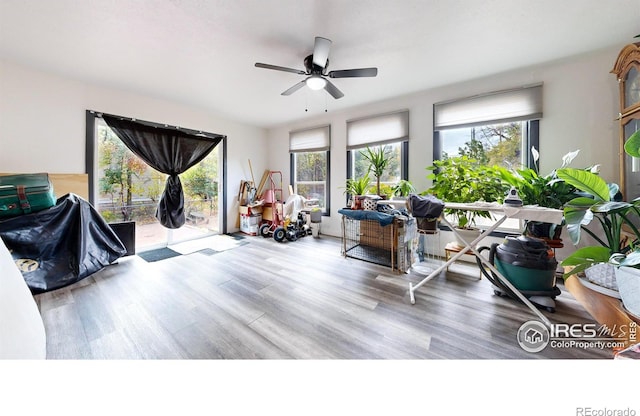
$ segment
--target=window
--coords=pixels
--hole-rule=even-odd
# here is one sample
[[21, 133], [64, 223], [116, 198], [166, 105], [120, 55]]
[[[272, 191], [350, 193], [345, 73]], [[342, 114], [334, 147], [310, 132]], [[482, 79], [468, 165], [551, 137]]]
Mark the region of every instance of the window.
[[140, 158], [128, 149], [98, 114], [87, 110], [87, 168], [90, 178], [90, 200], [108, 223], [135, 221], [136, 250], [141, 251], [220, 233], [224, 228], [224, 210], [219, 210], [224, 196], [222, 184], [224, 167], [223, 161], [224, 141], [218, 146], [204, 159], [180, 175], [184, 196], [184, 210], [187, 223], [178, 229], [169, 229], [162, 227], [155, 216], [158, 200], [164, 188], [167, 175], [160, 173], [149, 166]]
[[316, 206], [322, 209], [324, 215], [329, 215], [330, 209], [330, 183], [329, 179], [330, 165], [330, 126], [319, 127], [290, 132], [291, 183], [296, 194], [304, 197], [307, 201], [308, 206]]
[[444, 159], [463, 155], [477, 160], [479, 164], [488, 165], [497, 165], [507, 167], [519, 168], [523, 166], [529, 166], [529, 159], [532, 145], [538, 150], [538, 136], [532, 137], [531, 132], [531, 123], [538, 123], [537, 119], [532, 121], [517, 121], [506, 123], [490, 124], [452, 129], [440, 131], [438, 137], [440, 150], [434, 155], [434, 159]]
[[477, 159], [479, 163], [512, 166], [516, 168], [523, 166], [531, 166], [531, 147], [539, 148], [538, 134], [539, 120], [542, 116], [542, 84], [496, 92], [463, 99], [434, 104], [434, 160], [461, 155], [467, 155]]
[[[530, 86], [501, 91], [440, 103], [434, 104], [434, 160], [443, 159], [464, 155], [474, 159], [481, 165], [497, 165], [509, 168], [533, 167], [532, 146], [539, 150], [539, 120], [542, 116], [542, 83]], [[522, 228], [518, 220], [507, 220], [502, 229], [509, 231]], [[485, 225], [481, 219], [477, 225]]]
[[[380, 179], [381, 185], [385, 185], [391, 187], [403, 178], [402, 171], [402, 143], [398, 142], [382, 145], [376, 145], [368, 146], [375, 151], [382, 147], [388, 155], [392, 157], [383, 175]], [[364, 176], [367, 172], [369, 168], [369, 163], [365, 157], [361, 153], [366, 147], [356, 148], [351, 151], [351, 166], [353, 166], [353, 178], [358, 178]], [[372, 181], [376, 178], [371, 177]]]
[[[391, 187], [402, 179], [408, 179], [408, 150], [409, 128], [409, 114], [407, 110], [354, 120], [347, 121], [347, 172], [348, 178], [359, 178], [366, 174], [369, 166], [368, 162], [361, 152], [368, 147], [375, 151], [383, 147], [391, 156], [391, 160], [381, 179], [381, 192], [390, 195]], [[370, 193], [376, 193], [373, 185]], [[372, 183], [376, 179], [372, 177]]]

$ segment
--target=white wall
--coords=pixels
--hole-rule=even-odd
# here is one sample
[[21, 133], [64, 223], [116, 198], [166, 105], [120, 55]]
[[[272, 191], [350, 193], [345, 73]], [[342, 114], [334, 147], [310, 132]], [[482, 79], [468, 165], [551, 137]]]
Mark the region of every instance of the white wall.
[[0, 172], [25, 172], [46, 171], [52, 173], [85, 173], [85, 110], [92, 110], [227, 135], [228, 167], [228, 202], [227, 207], [229, 232], [234, 230], [238, 210], [235, 198], [241, 180], [251, 178], [247, 159], [251, 159], [253, 169], [259, 176], [268, 166], [264, 156], [266, 149], [266, 130], [223, 119], [200, 109], [162, 100], [64, 78], [0, 60]]
[[[613, 48], [544, 65], [522, 69], [422, 92], [340, 112], [331, 112], [293, 124], [280, 126], [268, 130], [269, 150], [269, 162], [272, 169], [281, 169], [289, 182], [288, 131], [323, 124], [331, 124], [332, 143], [331, 154], [331, 216], [323, 218], [322, 233], [340, 236], [340, 216], [337, 212], [344, 204], [343, 187], [346, 176], [346, 121], [354, 118], [405, 109], [410, 109], [409, 179], [421, 191], [429, 187], [425, 169], [432, 163], [433, 103], [540, 82], [544, 82], [543, 95], [544, 114], [540, 124], [541, 173], [545, 174], [561, 164], [561, 157], [569, 151], [580, 149], [580, 154], [572, 166], [580, 167], [598, 163], [602, 164], [601, 174], [608, 181], [618, 181], [618, 125], [615, 119], [618, 112], [618, 88], [615, 76], [610, 73], [620, 48]], [[571, 245], [568, 238], [563, 238], [566, 246]]]
[[558, 165], [561, 156], [572, 150], [582, 149], [573, 166], [602, 163], [602, 176], [608, 181], [618, 181], [617, 115], [618, 95], [616, 78], [609, 72], [620, 49], [613, 48], [598, 52], [435, 89], [338, 112], [329, 112], [294, 123], [265, 130], [221, 118], [200, 109], [56, 76], [0, 60], [0, 171], [46, 171], [58, 173], [84, 173], [85, 131], [85, 110], [89, 109], [228, 135], [228, 221], [232, 232], [237, 212], [234, 199], [240, 180], [250, 178], [248, 159], [252, 162], [253, 171], [259, 178], [265, 169], [282, 170], [285, 183], [289, 183], [288, 132], [292, 130], [331, 123], [332, 141], [331, 164], [331, 216], [323, 218], [322, 233], [340, 236], [340, 217], [336, 211], [344, 205], [343, 187], [346, 176], [346, 120], [403, 109], [410, 109], [410, 137], [409, 178], [420, 191], [429, 187], [425, 169], [432, 161], [432, 107], [435, 102], [544, 81], [544, 115], [540, 126], [541, 173], [546, 173]]

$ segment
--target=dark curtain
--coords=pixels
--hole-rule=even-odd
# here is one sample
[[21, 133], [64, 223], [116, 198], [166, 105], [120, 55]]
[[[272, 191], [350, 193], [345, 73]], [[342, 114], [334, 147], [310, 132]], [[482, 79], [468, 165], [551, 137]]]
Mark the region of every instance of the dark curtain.
[[218, 135], [212, 136], [172, 127], [160, 127], [154, 124], [141, 121], [125, 119], [108, 115], [103, 115], [104, 121], [131, 151], [153, 168], [168, 175], [165, 187], [156, 211], [156, 217], [163, 226], [172, 229], [179, 228], [185, 223], [183, 191], [179, 175], [205, 158], [217, 145], [225, 137]]

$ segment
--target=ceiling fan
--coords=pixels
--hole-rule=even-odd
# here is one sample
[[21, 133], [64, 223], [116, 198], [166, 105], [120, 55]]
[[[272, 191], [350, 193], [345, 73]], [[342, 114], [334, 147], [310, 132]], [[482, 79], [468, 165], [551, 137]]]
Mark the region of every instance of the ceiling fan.
[[304, 80], [294, 85], [280, 94], [286, 96], [290, 95], [306, 85], [313, 90], [324, 89], [337, 100], [345, 95], [332, 83], [326, 78], [376, 77], [377, 73], [377, 68], [364, 68], [328, 71], [329, 62], [328, 57], [332, 41], [322, 37], [316, 37], [315, 40], [313, 53], [304, 59], [304, 65], [307, 70], [302, 70], [267, 64], [263, 63], [256, 63], [255, 67], [294, 73], [300, 75], [307, 76]]

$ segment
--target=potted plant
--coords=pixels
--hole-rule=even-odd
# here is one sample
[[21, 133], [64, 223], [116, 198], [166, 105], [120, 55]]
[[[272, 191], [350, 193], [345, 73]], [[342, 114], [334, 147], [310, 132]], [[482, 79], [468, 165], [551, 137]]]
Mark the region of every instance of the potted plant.
[[395, 198], [397, 197], [405, 199], [412, 193], [416, 192], [415, 188], [410, 181], [404, 179], [392, 186], [393, 197]]
[[391, 186], [387, 184], [381, 182], [380, 186], [380, 190], [378, 193], [376, 185], [374, 185], [370, 186], [369, 191], [370, 194], [375, 194], [379, 196], [383, 199], [391, 199], [393, 195], [393, 190]]
[[[564, 209], [568, 232], [574, 244], [578, 244], [583, 230], [597, 241], [600, 245], [581, 247], [562, 261], [561, 266], [573, 266], [572, 270], [564, 275], [584, 273], [590, 282], [618, 292], [624, 304], [637, 315], [640, 314], [640, 285], [636, 289], [628, 287], [640, 283], [640, 271], [635, 269], [640, 266], [640, 253], [635, 247], [640, 236], [636, 223], [640, 217], [640, 199], [630, 203], [614, 200], [614, 195], [619, 195], [616, 185], [608, 185], [598, 176], [589, 172], [566, 170], [558, 173], [569, 181], [576, 180], [575, 184], [581, 189], [591, 193], [594, 197], [580, 197], [570, 201]], [[594, 218], [601, 227], [603, 237], [588, 227]], [[633, 236], [631, 245], [624, 236], [623, 231]]]
[[381, 197], [380, 180], [386, 168], [391, 160], [392, 156], [389, 146], [385, 145], [381, 146], [377, 146], [374, 148], [367, 147], [364, 151], [360, 151], [361, 155], [369, 162], [369, 171], [375, 175], [376, 179], [376, 193]]
[[[562, 261], [562, 266], [573, 266], [572, 270], [564, 275], [576, 274], [601, 264], [607, 264], [613, 267], [616, 284], [624, 305], [632, 314], [640, 315], [640, 253], [638, 242], [640, 238], [640, 232], [637, 225], [640, 221], [640, 198], [630, 202], [620, 201], [617, 185], [607, 183], [595, 173], [566, 168], [558, 171], [558, 176], [590, 196], [580, 197], [570, 201], [564, 209], [567, 230], [574, 244], [579, 244], [581, 231], [585, 231], [597, 241], [599, 245], [580, 248]], [[633, 134], [625, 144], [625, 152], [634, 157], [640, 157], [640, 131]], [[587, 227], [595, 217], [602, 228], [603, 238]], [[623, 239], [623, 233], [630, 234], [632, 240], [630, 244]]]
[[[575, 266], [571, 273], [579, 273], [598, 263], [607, 263], [612, 254], [619, 252], [623, 249], [622, 227], [626, 222], [632, 231], [637, 229], [631, 220], [630, 215], [637, 214], [637, 208], [633, 204], [616, 200], [616, 195], [620, 195], [616, 184], [607, 184], [601, 177], [594, 173], [570, 168], [563, 168], [558, 171], [559, 177], [572, 184], [584, 194], [568, 202], [563, 210], [568, 233], [574, 246], [579, 244], [583, 231], [590, 235], [599, 245], [580, 248], [565, 259], [563, 265]], [[601, 227], [601, 233], [588, 227], [592, 222], [594, 218]]]
[[[422, 194], [431, 194], [445, 202], [470, 203], [481, 201], [489, 202], [502, 201], [509, 187], [502, 180], [497, 168], [478, 164], [474, 159], [467, 157], [466, 155], [434, 161], [433, 165], [426, 169], [432, 172], [427, 177], [433, 181], [432, 186]], [[477, 217], [492, 218], [489, 211], [471, 211], [446, 209], [445, 214], [453, 216], [458, 230], [471, 230], [474, 235], [478, 235], [480, 230], [475, 227], [475, 222]], [[463, 245], [461, 241], [457, 244]]]
[[371, 180], [368, 171], [365, 175], [357, 179], [351, 178], [347, 178], [344, 193], [350, 195], [352, 199], [351, 205], [352, 209], [361, 209], [362, 197], [366, 192], [370, 185]]
[[[515, 188], [524, 205], [536, 205], [556, 209], [562, 209], [566, 203], [576, 197], [576, 188], [558, 177], [556, 168], [546, 175], [540, 175], [538, 163], [539, 159], [539, 153], [535, 147], [531, 148], [534, 164], [532, 168], [512, 169], [498, 167], [502, 180]], [[562, 227], [555, 224], [532, 221], [527, 221], [525, 230], [525, 234], [536, 237], [559, 241]], [[567, 153], [562, 157], [561, 169], [566, 167], [578, 156], [579, 150]]]

